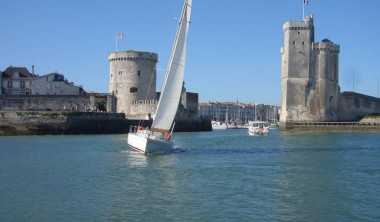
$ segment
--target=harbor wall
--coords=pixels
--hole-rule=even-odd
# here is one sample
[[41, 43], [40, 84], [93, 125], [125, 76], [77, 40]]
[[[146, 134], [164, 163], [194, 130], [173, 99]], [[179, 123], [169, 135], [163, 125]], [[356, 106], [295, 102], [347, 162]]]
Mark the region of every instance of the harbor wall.
[[111, 134], [128, 133], [128, 121], [123, 113], [108, 113], [86, 112], [66, 112], [46, 111], [42, 112], [30, 111], [19, 111], [10, 112], [0, 111], [0, 135], [59, 135], [82, 134]]
[[[139, 125], [140, 120], [134, 121], [132, 118], [126, 117], [124, 113], [115, 113], [116, 108], [116, 98], [108, 94], [102, 95], [63, 96], [51, 95], [29, 95], [25, 96], [19, 95], [0, 95], [0, 121], [0, 135], [37, 135], [50, 134], [54, 135], [65, 134], [99, 134], [122, 133], [127, 133], [129, 129], [130, 125]], [[197, 108], [198, 94], [184, 92], [182, 102], [179, 107], [175, 120], [176, 124], [174, 130], [176, 132], [211, 131], [211, 120], [199, 117]], [[107, 113], [94, 112], [97, 100], [105, 100]], [[144, 121], [144, 126], [150, 126], [152, 122]]]
[[380, 113], [380, 99], [378, 98], [352, 92], [344, 92], [339, 95], [338, 116], [338, 121], [356, 121], [362, 118], [367, 115], [376, 113]]
[[280, 125], [282, 130], [295, 131], [299, 131], [306, 132], [304, 131], [313, 132], [380, 132], [380, 121], [367, 121], [363, 122], [287, 122], [285, 126]]
[[[81, 112], [50, 111], [0, 111], [0, 136], [11, 135], [67, 135], [90, 134], [124, 134], [128, 133], [131, 126], [141, 125], [147, 127], [151, 127], [151, 121], [134, 120], [126, 119], [124, 113]], [[211, 119], [185, 120], [182, 119], [177, 121], [175, 125], [174, 132], [211, 131]]]
[[103, 95], [99, 96], [93, 95], [0, 95], [0, 111], [48, 111], [88, 111], [88, 109], [93, 109], [96, 105], [96, 101], [100, 99], [105, 101], [107, 110], [109, 112], [115, 112], [115, 98], [111, 95]]

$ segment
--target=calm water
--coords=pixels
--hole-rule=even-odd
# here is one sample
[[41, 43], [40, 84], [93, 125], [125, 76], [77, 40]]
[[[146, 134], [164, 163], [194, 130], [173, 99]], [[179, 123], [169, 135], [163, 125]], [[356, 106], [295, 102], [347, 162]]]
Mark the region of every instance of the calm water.
[[132, 152], [128, 149], [126, 135], [66, 136], [36, 136], [0, 137], [0, 221], [380, 221], [380, 134], [372, 133], [333, 133], [329, 134], [307, 133], [285, 133], [273, 129], [268, 137], [253, 137], [248, 135], [246, 130], [221, 131], [194, 133], [176, 133], [173, 138], [178, 147], [174, 153], [167, 155], [143, 155]]

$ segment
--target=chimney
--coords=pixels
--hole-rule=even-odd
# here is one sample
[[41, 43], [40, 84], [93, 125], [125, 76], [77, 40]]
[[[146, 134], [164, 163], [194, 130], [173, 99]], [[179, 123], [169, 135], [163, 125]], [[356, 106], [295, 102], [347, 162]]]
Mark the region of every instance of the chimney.
[[34, 65], [32, 65], [32, 73], [34, 76]]

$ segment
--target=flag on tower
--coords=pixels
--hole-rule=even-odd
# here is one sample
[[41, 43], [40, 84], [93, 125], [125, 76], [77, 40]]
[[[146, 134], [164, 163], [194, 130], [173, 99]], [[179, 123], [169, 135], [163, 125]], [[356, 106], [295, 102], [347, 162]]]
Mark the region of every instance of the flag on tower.
[[123, 38], [123, 33], [122, 32], [118, 32], [116, 37], [119, 38]]
[[309, 0], [304, 0], [304, 4], [307, 6], [309, 2]]

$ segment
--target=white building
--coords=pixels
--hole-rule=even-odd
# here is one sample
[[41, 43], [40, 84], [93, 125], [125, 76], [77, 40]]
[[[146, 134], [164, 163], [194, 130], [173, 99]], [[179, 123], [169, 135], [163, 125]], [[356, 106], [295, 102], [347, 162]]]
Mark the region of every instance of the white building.
[[207, 103], [199, 103], [199, 112], [200, 116], [209, 118], [216, 121], [224, 122], [241, 124], [245, 124], [249, 121], [256, 120], [261, 120], [271, 122], [276, 122], [278, 117], [278, 111], [279, 107], [271, 105], [257, 104], [248, 104], [237, 102], [209, 102]]
[[3, 87], [0, 87], [2, 94], [21, 95], [26, 95], [31, 94], [30, 85], [31, 87], [31, 84], [32, 78], [36, 76], [34, 75], [27, 70], [27, 68], [23, 67], [15, 67], [10, 66], [6, 70], [2, 72], [1, 77], [1, 86]]
[[86, 93], [81, 86], [76, 86], [71, 82], [66, 81], [62, 74], [54, 73], [46, 74], [48, 75], [39, 76], [29, 72], [27, 68], [23, 67], [13, 67], [11, 66], [1, 73], [0, 83], [0, 94], [9, 95], [82, 95]]
[[81, 95], [85, 93], [82, 88], [83, 87], [77, 86], [76, 86], [71, 82], [67, 82], [69, 81], [65, 80], [64, 75], [56, 73], [52, 73], [46, 75], [33, 78], [31, 85], [31, 90], [33, 95]]

